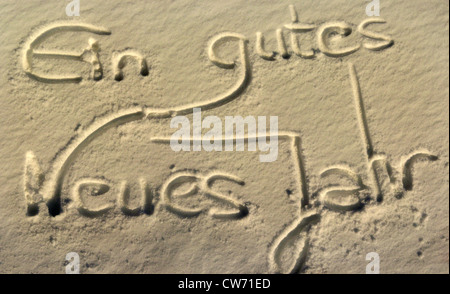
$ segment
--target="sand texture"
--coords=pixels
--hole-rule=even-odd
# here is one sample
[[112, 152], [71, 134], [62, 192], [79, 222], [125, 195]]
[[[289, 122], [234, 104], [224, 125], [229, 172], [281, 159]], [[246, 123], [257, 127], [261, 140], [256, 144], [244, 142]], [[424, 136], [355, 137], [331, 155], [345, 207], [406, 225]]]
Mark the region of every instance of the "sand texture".
[[[366, 273], [366, 255], [374, 251], [380, 258], [380, 273], [449, 273], [449, 1], [382, 1], [380, 16], [366, 16], [367, 1], [323, 0], [283, 1], [266, 0], [194, 1], [119, 1], [81, 0], [80, 16], [66, 16], [67, 0], [0, 1], [0, 75], [0, 184], [0, 273], [65, 273], [69, 251], [80, 255], [80, 273]], [[216, 116], [224, 121], [226, 116], [278, 117], [278, 153], [276, 161], [260, 162], [264, 150], [247, 151], [254, 134], [244, 133], [245, 151], [172, 151], [170, 144], [172, 118], [185, 115], [193, 126], [193, 108], [201, 108], [201, 117]]]

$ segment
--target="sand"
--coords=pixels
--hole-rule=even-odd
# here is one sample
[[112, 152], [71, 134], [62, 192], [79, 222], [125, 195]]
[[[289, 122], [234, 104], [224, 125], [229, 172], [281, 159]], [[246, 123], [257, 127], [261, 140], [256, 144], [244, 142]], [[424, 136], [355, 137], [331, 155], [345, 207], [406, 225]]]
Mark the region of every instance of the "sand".
[[[380, 17], [366, 15], [367, 1], [186, 1], [81, 1], [80, 16], [66, 16], [66, 5], [71, 1], [5, 1], [0, 2], [1, 45], [0, 114], [1, 195], [0, 200], [0, 273], [66, 273], [66, 254], [76, 252], [80, 259], [80, 273], [365, 273], [372, 251], [379, 257], [379, 273], [449, 273], [449, 1], [381, 1]], [[259, 162], [261, 151], [173, 151], [168, 141], [175, 130], [169, 126], [173, 116], [184, 115], [192, 122], [194, 107], [201, 108], [202, 117], [216, 116], [223, 121], [226, 116], [278, 116], [278, 156], [274, 162]]]

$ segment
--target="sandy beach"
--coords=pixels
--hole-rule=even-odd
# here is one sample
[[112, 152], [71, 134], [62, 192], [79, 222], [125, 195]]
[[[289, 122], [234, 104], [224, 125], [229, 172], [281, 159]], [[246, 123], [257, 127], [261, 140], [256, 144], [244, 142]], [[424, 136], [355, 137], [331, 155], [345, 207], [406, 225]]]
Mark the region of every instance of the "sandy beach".
[[379, 15], [368, 15], [367, 6], [371, 1], [318, 0], [288, 1], [261, 0], [203, 1], [117, 1], [81, 0], [78, 14], [75, 6], [68, 10], [69, 0], [4, 1], [0, 3], [1, 76], [0, 81], [0, 182], [0, 273], [65, 273], [74, 253], [79, 262], [79, 273], [292, 273], [321, 274], [340, 273], [363, 274], [374, 270], [383, 273], [449, 273], [449, 1], [380, 1]]

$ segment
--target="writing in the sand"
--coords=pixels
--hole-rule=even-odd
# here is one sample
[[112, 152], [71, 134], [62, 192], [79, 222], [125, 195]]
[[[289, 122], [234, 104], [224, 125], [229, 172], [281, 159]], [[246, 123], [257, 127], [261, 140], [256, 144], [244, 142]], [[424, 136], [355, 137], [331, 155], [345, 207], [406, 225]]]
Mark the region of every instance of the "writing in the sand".
[[[256, 39], [254, 49], [256, 54], [265, 60], [276, 60], [277, 56], [287, 59], [293, 55], [307, 59], [315, 58], [320, 54], [335, 58], [346, 56], [356, 52], [362, 47], [372, 51], [378, 51], [386, 49], [393, 45], [394, 41], [389, 35], [371, 30], [367, 27], [376, 24], [385, 24], [385, 20], [379, 17], [372, 17], [364, 20], [355, 28], [350, 24], [344, 21], [329, 21], [322, 24], [306, 23], [300, 21], [294, 6], [290, 5], [291, 22], [275, 30], [275, 37], [277, 45], [277, 50], [273, 51], [265, 48], [265, 38], [263, 32], [256, 32]], [[97, 35], [111, 35], [111, 30], [90, 24], [67, 21], [69, 22], [55, 22], [44, 26], [28, 38], [22, 49], [22, 67], [26, 74], [31, 78], [37, 81], [47, 83], [78, 83], [84, 78], [76, 74], [65, 75], [40, 72], [33, 64], [34, 59], [69, 59], [90, 64], [91, 68], [90, 80], [98, 81], [104, 77], [104, 68], [100, 53], [100, 41], [92, 37], [87, 40], [86, 47], [77, 52], [38, 49], [39, 45], [56, 33], [73, 31], [80, 32], [87, 32]], [[136, 49], [127, 49], [113, 52], [112, 65], [114, 80], [119, 81], [124, 79], [123, 70], [131, 58], [136, 60], [139, 67], [139, 74], [145, 77], [149, 75], [149, 68], [146, 58]], [[339, 41], [351, 36], [356, 31], [363, 39], [362, 43], [357, 43], [345, 45], [339, 45]], [[314, 40], [301, 44], [300, 39], [312, 35]], [[226, 68], [231, 68], [233, 64], [217, 62], [217, 65]], [[285, 38], [289, 32], [290, 46], [288, 48]]]
[[[355, 66], [349, 62], [349, 84], [353, 94], [348, 100], [354, 107], [354, 116], [362, 144], [361, 149], [366, 168], [366, 174], [357, 173], [354, 168], [344, 164], [330, 164], [318, 175], [322, 180], [321, 187], [314, 192], [309, 190], [308, 183], [311, 176], [306, 171], [300, 134], [292, 131], [278, 130], [278, 140], [284, 140], [289, 144], [290, 170], [295, 178], [296, 189], [292, 192], [298, 194], [300, 212], [297, 219], [280, 229], [269, 246], [268, 260], [270, 272], [297, 272], [305, 260], [309, 246], [307, 238], [300, 242], [296, 241], [304, 232], [308, 233], [311, 226], [319, 221], [321, 213], [326, 209], [343, 213], [347, 211], [361, 211], [362, 206], [374, 203], [381, 204], [384, 198], [400, 199], [413, 188], [413, 177], [414, 167], [417, 163], [437, 160], [438, 156], [425, 149], [416, 150], [401, 158], [397, 164], [392, 165], [385, 154], [377, 152], [371, 138], [363, 100], [363, 92]], [[140, 121], [144, 123], [151, 119], [159, 121], [177, 116], [192, 113], [193, 109], [212, 110], [239, 99], [251, 80], [251, 68], [247, 46], [248, 40], [244, 35], [236, 33], [221, 33], [212, 38], [207, 49], [208, 57], [213, 64], [225, 69], [239, 68], [241, 73], [237, 82], [230, 89], [215, 97], [208, 97], [197, 103], [189, 103], [169, 108], [151, 108], [143, 106], [124, 109], [97, 119], [77, 136], [70, 140], [56, 156], [47, 174], [43, 172], [33, 152], [28, 152], [26, 156], [23, 188], [28, 216], [37, 216], [42, 203], [47, 206], [50, 215], [55, 216], [62, 212], [61, 195], [65, 178], [81, 150], [107, 130], [123, 124]], [[241, 219], [250, 213], [245, 200], [249, 195], [222, 194], [212, 185], [220, 180], [233, 187], [244, 186], [244, 180], [233, 174], [215, 170], [207, 173], [184, 171], [171, 174], [160, 187], [149, 187], [144, 179], [140, 180], [141, 194], [141, 205], [136, 207], [130, 205], [130, 189], [127, 182], [122, 182], [115, 203], [102, 206], [92, 206], [89, 197], [106, 195], [114, 184], [102, 178], [86, 178], [76, 181], [71, 193], [76, 208], [82, 215], [94, 217], [105, 214], [117, 208], [127, 216], [136, 216], [153, 213], [157, 194], [160, 201], [167, 210], [183, 218], [194, 217], [204, 214], [216, 219]], [[357, 32], [363, 37], [361, 43], [351, 45], [342, 41], [353, 34], [354, 28], [348, 23], [341, 21], [331, 21], [319, 25], [300, 22], [295, 8], [290, 6], [291, 22], [276, 30], [277, 52], [269, 51], [265, 48], [263, 33], [256, 32], [255, 53], [265, 60], [275, 60], [280, 57], [287, 58], [294, 54], [301, 58], [315, 58], [320, 54], [333, 58], [341, 58], [357, 51], [362, 47], [370, 51], [385, 50], [394, 44], [393, 39], [387, 35], [369, 30], [368, 25], [386, 23], [382, 18], [370, 18], [362, 21], [357, 27]], [[37, 46], [54, 33], [64, 31], [84, 31], [99, 35], [110, 35], [110, 30], [88, 24], [57, 22], [45, 26], [30, 37], [24, 45], [22, 59], [23, 68], [29, 77], [37, 81], [48, 83], [67, 82], [79, 82], [84, 78], [78, 75], [63, 76], [40, 73], [33, 65], [34, 58], [67, 58], [90, 63], [92, 67], [91, 77], [95, 82], [103, 78], [103, 73], [98, 40], [90, 39], [86, 48], [82, 51], [74, 53], [38, 50]], [[118, 81], [124, 78], [123, 70], [129, 57], [138, 60], [141, 76], [148, 75], [147, 59], [134, 49], [128, 49], [116, 54], [113, 60], [114, 78]], [[240, 63], [217, 56], [215, 48], [225, 41], [236, 42]], [[301, 34], [313, 34], [316, 46], [312, 48], [298, 44]], [[170, 145], [170, 137], [160, 137], [152, 133], [151, 142]], [[290, 34], [291, 45], [289, 50], [284, 39], [287, 30]], [[282, 256], [287, 250], [292, 257], [286, 261]], [[189, 202], [193, 196], [201, 196], [201, 201]], [[193, 138], [186, 138], [187, 143], [192, 143]], [[291, 242], [300, 245], [290, 246]]]

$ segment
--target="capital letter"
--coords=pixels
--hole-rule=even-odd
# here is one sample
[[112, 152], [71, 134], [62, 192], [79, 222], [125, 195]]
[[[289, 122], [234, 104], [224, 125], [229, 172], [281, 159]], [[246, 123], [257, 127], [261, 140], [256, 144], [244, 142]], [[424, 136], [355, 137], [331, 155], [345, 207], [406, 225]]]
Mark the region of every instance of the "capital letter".
[[32, 216], [37, 215], [39, 211], [38, 203], [43, 202], [43, 197], [39, 193], [42, 184], [44, 179], [44, 175], [36, 158], [33, 152], [29, 151], [26, 155], [24, 177], [24, 194], [27, 206], [27, 215]]

